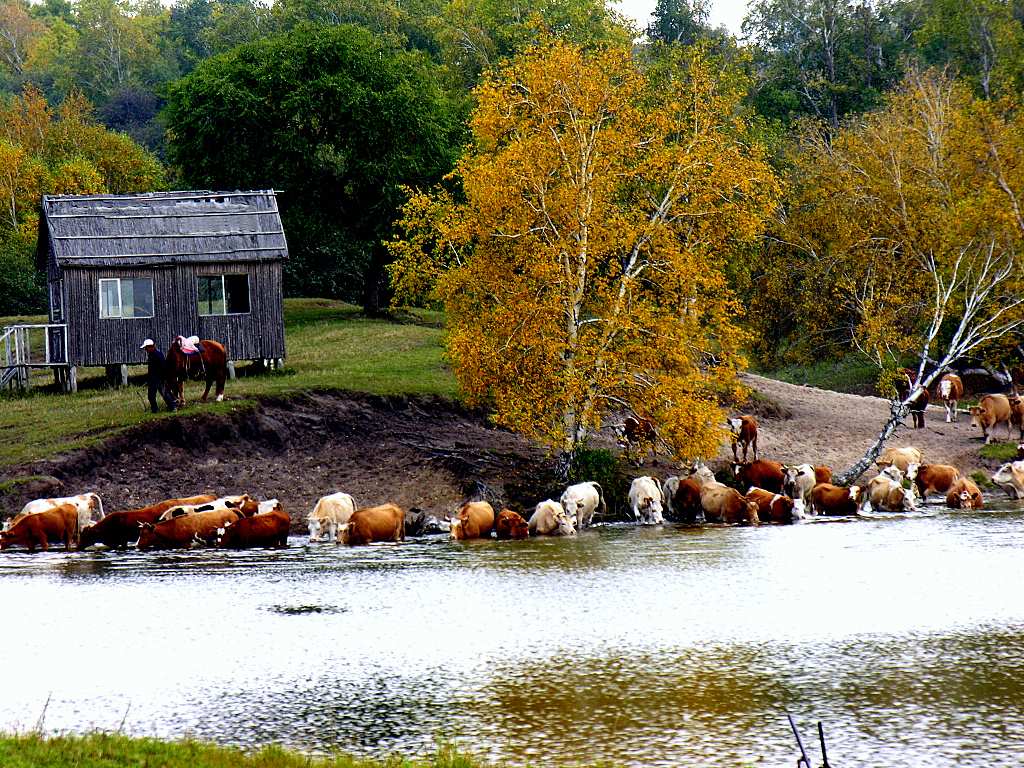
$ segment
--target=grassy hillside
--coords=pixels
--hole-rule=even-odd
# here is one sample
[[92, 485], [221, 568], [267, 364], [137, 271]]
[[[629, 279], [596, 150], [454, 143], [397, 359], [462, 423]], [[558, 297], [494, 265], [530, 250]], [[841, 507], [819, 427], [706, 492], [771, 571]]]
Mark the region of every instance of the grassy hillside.
[[383, 761], [357, 759], [345, 756], [323, 759], [318, 759], [270, 746], [252, 753], [195, 742], [165, 742], [152, 739], [136, 739], [117, 735], [94, 734], [83, 737], [67, 736], [45, 739], [35, 735], [0, 737], [0, 764], [6, 768], [138, 768], [145, 765], [154, 768], [475, 768], [483, 764], [443, 747], [431, 760], [409, 761], [396, 758]]
[[[185, 412], [222, 411], [248, 406], [254, 397], [323, 389], [348, 389], [380, 394], [431, 394], [455, 396], [455, 381], [442, 360], [440, 315], [423, 311], [397, 322], [364, 318], [356, 307], [326, 300], [293, 299], [285, 301], [286, 343], [288, 356], [284, 370], [247, 376], [247, 366], [239, 366], [239, 379], [227, 383], [226, 403], [190, 404]], [[68, 395], [37, 389], [25, 396], [0, 394], [0, 467], [27, 462], [70, 449], [87, 446], [144, 421], [167, 417], [166, 412], [150, 415], [143, 380], [144, 368], [140, 366], [129, 371], [134, 383], [125, 389], [106, 386], [102, 369], [80, 369], [78, 394]], [[202, 392], [203, 385], [191, 381], [186, 387], [186, 397], [193, 403]], [[42, 386], [53, 381], [41, 372], [34, 380]], [[16, 321], [12, 318], [0, 318], [0, 326]]]

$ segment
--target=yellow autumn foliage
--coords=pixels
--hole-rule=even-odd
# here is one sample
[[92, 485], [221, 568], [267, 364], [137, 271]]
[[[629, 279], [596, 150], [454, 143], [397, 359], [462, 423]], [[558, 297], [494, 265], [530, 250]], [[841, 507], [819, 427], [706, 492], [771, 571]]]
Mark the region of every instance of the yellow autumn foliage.
[[750, 139], [741, 103], [744, 83], [722, 74], [720, 64], [700, 48], [679, 53], [672, 66], [644, 70], [624, 47], [590, 50], [554, 40], [544, 42], [490, 76], [476, 89], [471, 144], [443, 190], [414, 195], [404, 210], [400, 238], [389, 244], [395, 260], [390, 272], [397, 302], [442, 301], [448, 317], [447, 350], [465, 398], [493, 407], [495, 422], [570, 454], [597, 429], [630, 413], [653, 420], [663, 443], [678, 457], [714, 455], [722, 438], [720, 399], [735, 393], [745, 335], [737, 323], [741, 311], [722, 273], [727, 255], [759, 237], [780, 189], [759, 145]]
[[[939, 359], [939, 348], [951, 340], [964, 311], [964, 290], [981, 281], [986, 263], [1015, 264], [1008, 278], [985, 296], [981, 319], [1008, 307], [1020, 296], [1022, 263], [1018, 258], [1024, 232], [1016, 197], [1024, 192], [1024, 121], [1013, 101], [989, 102], [976, 99], [966, 86], [936, 72], [911, 72], [900, 88], [889, 95], [883, 110], [853, 118], [834, 135], [819, 126], [807, 125], [791, 151], [792, 179], [784, 214], [773, 228], [772, 245], [764, 250], [753, 308], [762, 348], [770, 348], [783, 335], [796, 341], [792, 356], [802, 362], [851, 347], [860, 350], [884, 372], [922, 355]], [[972, 275], [943, 308], [942, 328], [927, 350], [929, 328], [936, 314], [937, 284], [946, 286]], [[989, 349], [1009, 342], [987, 343]]]

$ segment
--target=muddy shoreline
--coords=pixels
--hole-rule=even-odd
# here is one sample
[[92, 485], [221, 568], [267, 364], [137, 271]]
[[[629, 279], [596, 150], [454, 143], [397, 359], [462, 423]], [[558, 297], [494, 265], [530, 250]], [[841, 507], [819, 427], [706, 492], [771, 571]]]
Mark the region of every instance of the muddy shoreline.
[[387, 501], [437, 514], [452, 510], [463, 498], [475, 495], [520, 508], [536, 503], [538, 493], [555, 492], [558, 487], [544, 452], [524, 439], [488, 424], [485, 415], [438, 397], [385, 397], [346, 392], [324, 392], [266, 399], [227, 414], [204, 414], [201, 409], [131, 429], [96, 446], [5, 470], [0, 476], [8, 491], [0, 500], [0, 515], [11, 515], [31, 498], [92, 490], [100, 494], [108, 511], [138, 507], [158, 499], [207, 491], [219, 494], [248, 492], [263, 498], [278, 497], [291, 514], [295, 531], [318, 497], [340, 489], [352, 494], [360, 505]]
[[[352, 494], [360, 505], [393, 501], [406, 508], [443, 516], [467, 498], [485, 498], [495, 505], [527, 511], [543, 498], [557, 498], [562, 489], [553, 471], [554, 463], [541, 447], [490, 424], [485, 413], [439, 397], [385, 397], [338, 390], [264, 399], [226, 414], [204, 413], [200, 406], [179, 416], [135, 427], [98, 445], [0, 471], [0, 518], [16, 513], [28, 499], [94, 490], [103, 497], [107, 511], [137, 507], [161, 499], [207, 491], [218, 494], [249, 492], [264, 498], [278, 497], [293, 517], [293, 530], [302, 530], [302, 520], [320, 496], [340, 489]], [[786, 462], [824, 463], [839, 469], [851, 464], [872, 441], [889, 408], [882, 398], [843, 394], [746, 375], [743, 380], [762, 396], [752, 403], [761, 423], [760, 456]], [[925, 430], [900, 429], [889, 445], [914, 445], [924, 450], [926, 461], [953, 464], [968, 472], [980, 469], [990, 473], [996, 464], [979, 457], [980, 435], [965, 416], [956, 424], [945, 424], [941, 409], [931, 408]], [[672, 475], [673, 463], [653, 456], [641, 466], [625, 468], [628, 475]], [[615, 448], [614, 438], [610, 434], [596, 436], [593, 446]], [[731, 458], [723, 445], [717, 467]]]

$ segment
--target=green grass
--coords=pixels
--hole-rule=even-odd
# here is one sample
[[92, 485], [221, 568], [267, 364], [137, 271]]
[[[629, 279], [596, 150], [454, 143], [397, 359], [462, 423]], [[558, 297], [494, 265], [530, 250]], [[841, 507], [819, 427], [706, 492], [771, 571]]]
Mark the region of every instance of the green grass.
[[65, 736], [46, 738], [34, 735], [0, 737], [0, 764], [6, 768], [173, 768], [481, 768], [485, 764], [447, 747], [441, 747], [433, 758], [422, 760], [409, 760], [398, 758], [375, 760], [339, 756], [327, 758], [315, 758], [272, 745], [250, 752], [192, 741], [170, 742], [108, 734], [91, 734], [86, 736]]
[[852, 355], [838, 360], [830, 359], [803, 366], [791, 365], [773, 370], [756, 371], [767, 376], [798, 385], [808, 385], [833, 391], [857, 394], [877, 394], [876, 384], [878, 377], [878, 369], [873, 364]]
[[969, 475], [973, 481], [984, 491], [990, 490], [994, 490], [996, 486], [992, 483], [988, 474], [980, 470], [976, 470]]
[[[284, 370], [248, 376], [247, 366], [239, 366], [239, 379], [227, 383], [225, 403], [188, 406], [184, 413], [225, 412], [251, 406], [257, 397], [282, 396], [317, 390], [344, 389], [387, 395], [408, 394], [456, 396], [455, 380], [442, 359], [442, 316], [435, 312], [406, 313], [398, 322], [363, 317], [357, 307], [333, 301], [313, 299], [290, 299], [285, 301], [287, 361]], [[144, 386], [137, 382], [124, 389], [105, 386], [102, 369], [80, 369], [78, 394], [66, 395], [34, 388], [25, 395], [0, 395], [0, 467], [29, 462], [68, 450], [90, 446], [136, 424], [167, 416], [166, 412], [150, 415]], [[190, 402], [197, 401], [203, 386], [192, 381], [185, 388]], [[52, 383], [52, 376], [40, 372], [33, 380], [40, 384]], [[143, 376], [144, 366], [131, 368], [130, 376]], [[0, 327], [16, 321], [12, 318], [0, 318]], [[23, 321], [42, 322], [43, 318], [19, 318]]]
[[1001, 462], [1007, 462], [1016, 460], [1017, 456], [1017, 442], [994, 442], [987, 445], [983, 445], [980, 449], [979, 453], [982, 458], [994, 460]]

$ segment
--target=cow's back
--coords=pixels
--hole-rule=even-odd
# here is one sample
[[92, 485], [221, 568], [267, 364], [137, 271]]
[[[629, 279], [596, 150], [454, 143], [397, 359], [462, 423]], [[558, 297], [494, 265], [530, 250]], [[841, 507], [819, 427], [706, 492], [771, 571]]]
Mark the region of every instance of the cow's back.
[[399, 541], [404, 540], [404, 514], [398, 506], [393, 504], [386, 504], [358, 510], [351, 516], [349, 521], [348, 536], [350, 545], [358, 545], [367, 544], [379, 541]]
[[1009, 399], [1006, 395], [998, 394], [990, 394], [982, 397], [979, 402], [979, 406], [986, 415], [986, 420], [989, 427], [1009, 420], [1011, 416], [1011, 408]]

